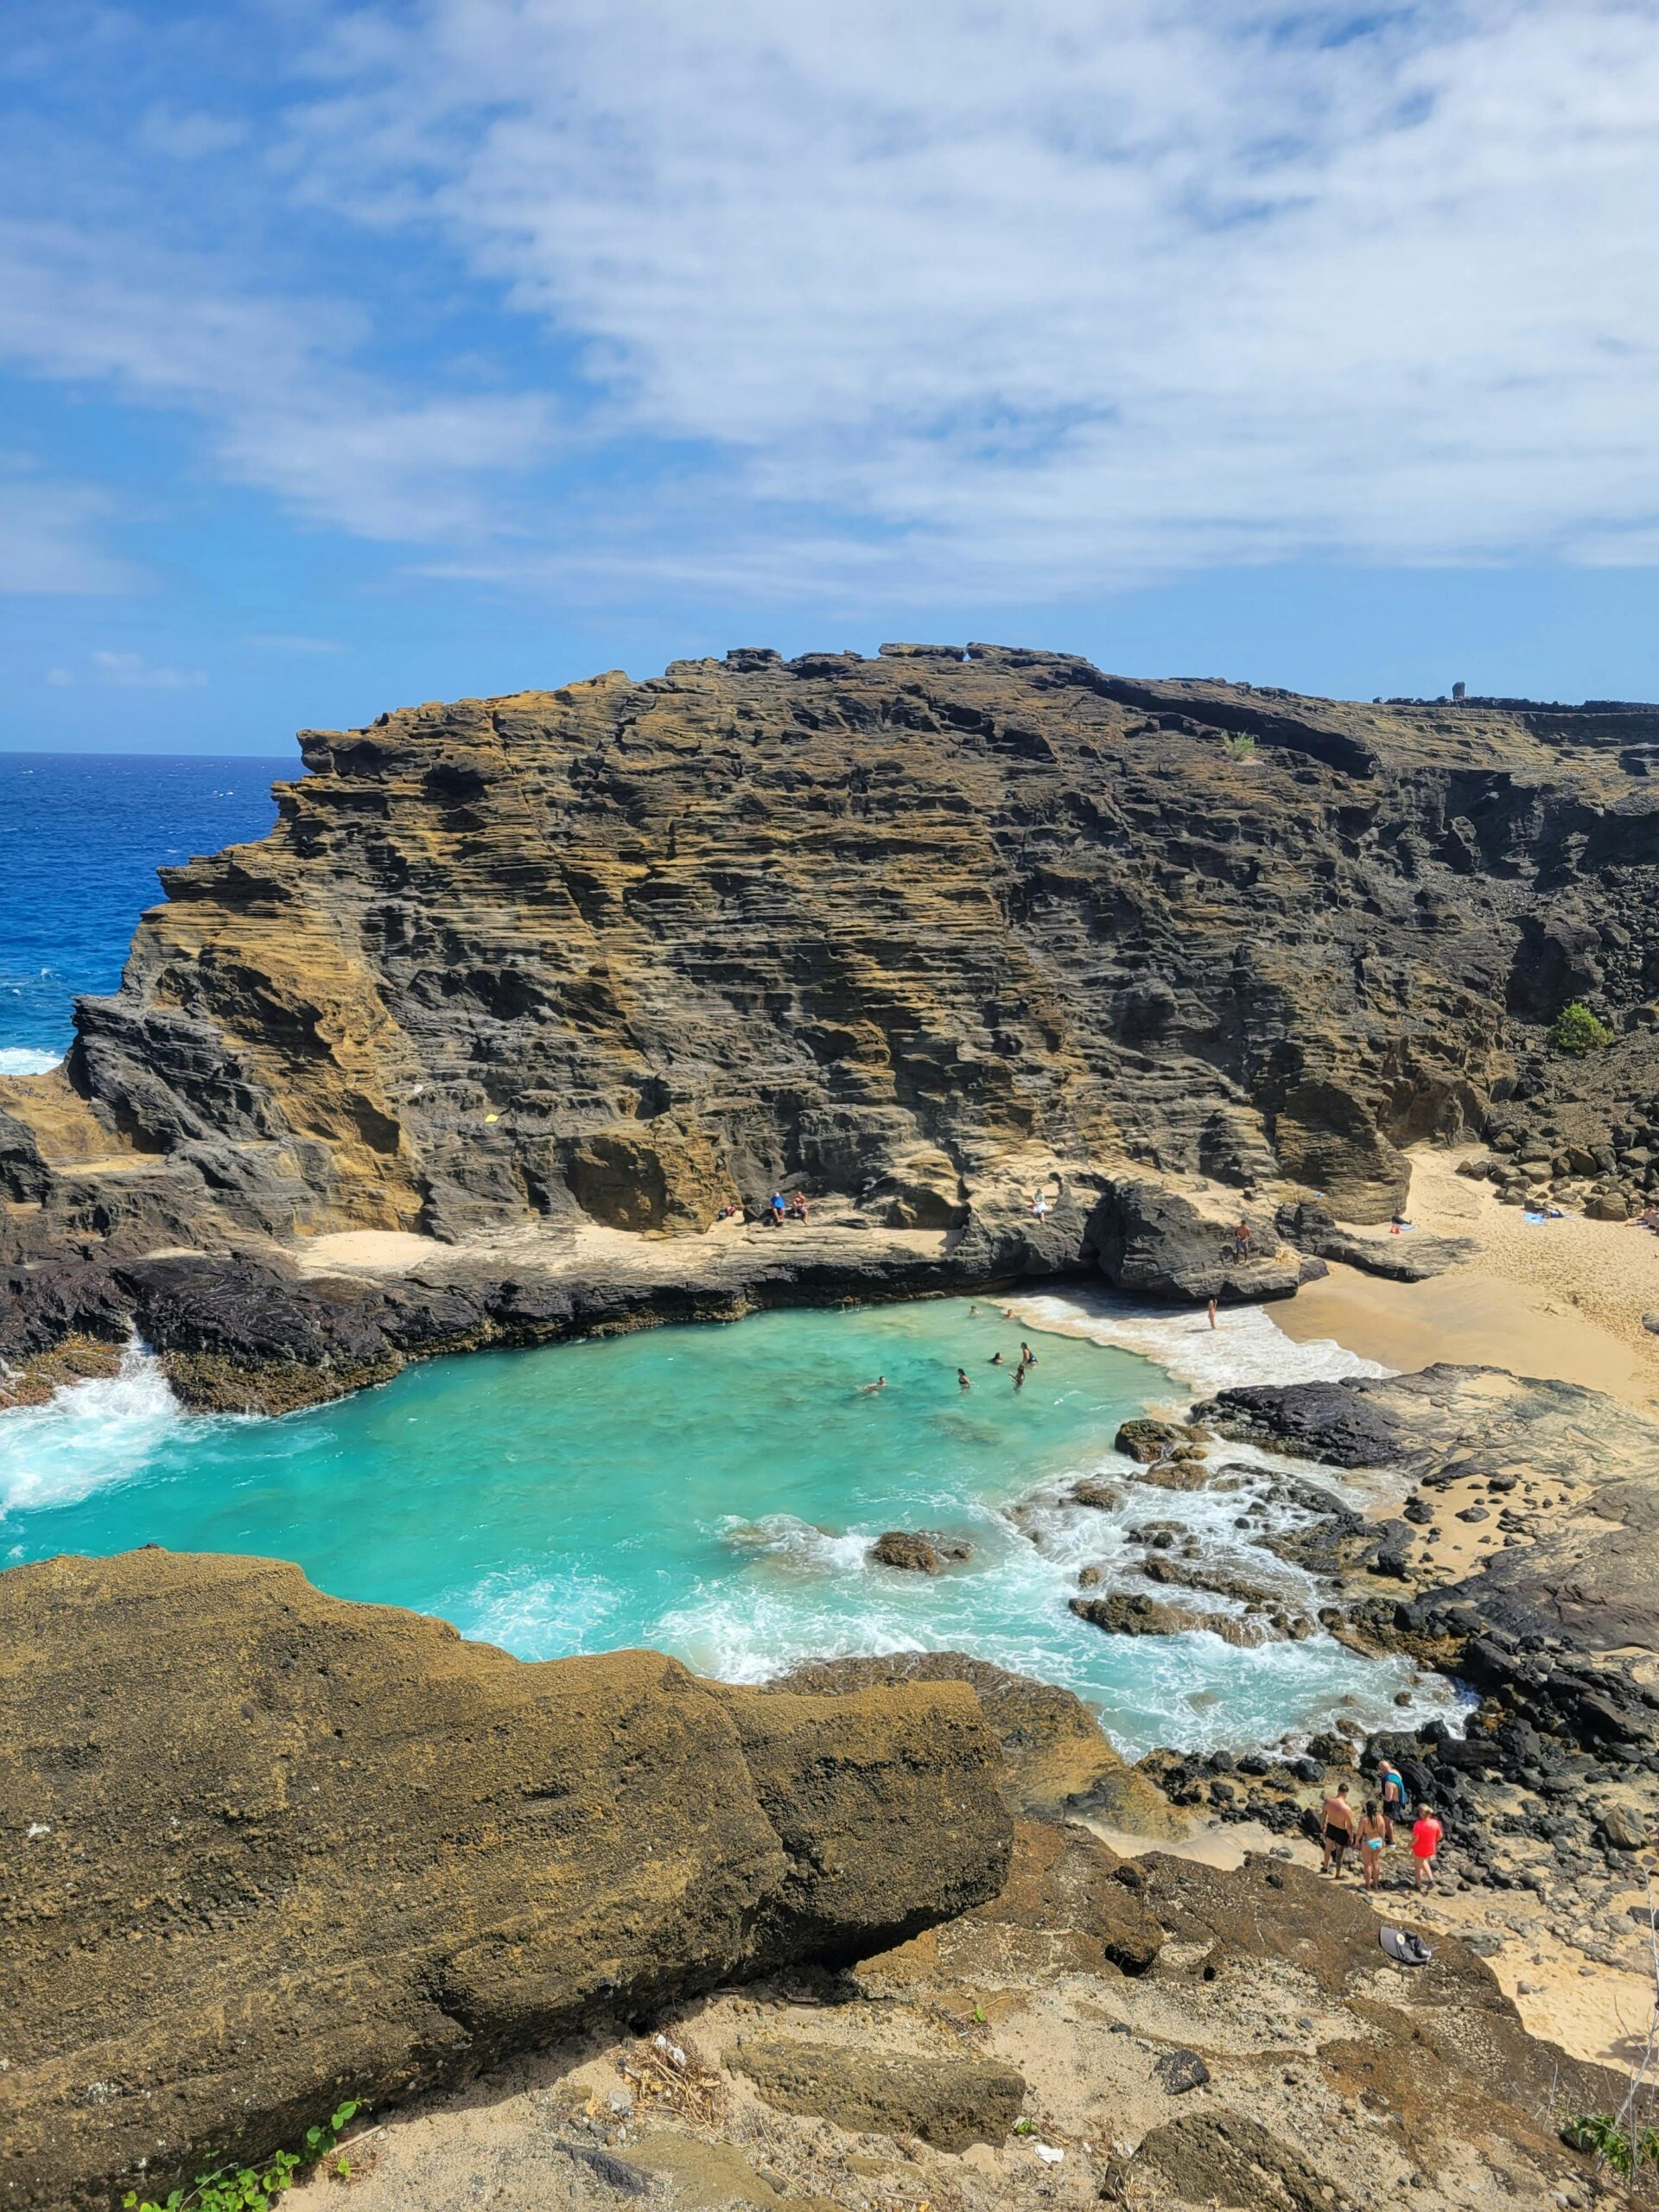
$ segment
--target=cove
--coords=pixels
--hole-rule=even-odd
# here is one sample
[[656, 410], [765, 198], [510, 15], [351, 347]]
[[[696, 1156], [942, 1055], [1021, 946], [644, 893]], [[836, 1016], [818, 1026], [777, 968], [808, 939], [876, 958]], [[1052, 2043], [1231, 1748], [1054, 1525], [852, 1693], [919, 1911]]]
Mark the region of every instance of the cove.
[[[953, 1299], [868, 1309], [775, 1313], [724, 1326], [676, 1327], [532, 1351], [479, 1353], [409, 1370], [387, 1386], [275, 1421], [182, 1415], [152, 1364], [135, 1356], [120, 1378], [62, 1393], [48, 1406], [0, 1415], [0, 1556], [8, 1563], [65, 1552], [107, 1554], [142, 1544], [286, 1557], [332, 1594], [424, 1610], [529, 1659], [648, 1643], [724, 1679], [760, 1680], [808, 1657], [905, 1649], [959, 1649], [1071, 1688], [1093, 1703], [1121, 1748], [1248, 1746], [1350, 1715], [1369, 1728], [1401, 1724], [1394, 1696], [1406, 1688], [1419, 1712], [1445, 1709], [1439, 1686], [1351, 1655], [1325, 1637], [1239, 1650], [1209, 1633], [1161, 1638], [1109, 1637], [1067, 1611], [1079, 1566], [1093, 1560], [1133, 1587], [1133, 1522], [1177, 1512], [1207, 1548], [1236, 1549], [1237, 1497], [1133, 1492], [1116, 1516], [1077, 1508], [1063, 1494], [1077, 1475], [1125, 1467], [1109, 1447], [1120, 1421], [1183, 1392], [1151, 1360], [1108, 1344], [1033, 1332], [992, 1305]], [[947, 1574], [928, 1578], [870, 1565], [870, 1540], [895, 1526], [959, 1535], [972, 1555]], [[1039, 1354], [1023, 1391], [1012, 1388], [1022, 1332]]]

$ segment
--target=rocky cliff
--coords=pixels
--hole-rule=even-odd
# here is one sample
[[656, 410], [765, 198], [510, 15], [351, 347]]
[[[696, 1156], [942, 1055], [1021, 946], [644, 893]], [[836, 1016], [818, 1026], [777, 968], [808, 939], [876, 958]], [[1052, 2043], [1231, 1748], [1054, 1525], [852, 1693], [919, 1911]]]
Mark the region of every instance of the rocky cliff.
[[582, 1212], [626, 1229], [702, 1227], [728, 1197], [756, 1198], [791, 1173], [944, 1224], [1004, 1166], [1194, 1168], [1235, 1183], [1282, 1175], [1320, 1191], [1350, 1217], [1376, 1218], [1404, 1189], [1397, 1143], [1478, 1115], [1515, 1073], [1513, 1025], [1547, 1020], [1573, 995], [1645, 1004], [1656, 985], [1654, 791], [1624, 716], [1342, 705], [1210, 683], [1128, 684], [1061, 655], [893, 647], [879, 658], [741, 652], [638, 683], [615, 673], [555, 692], [400, 711], [361, 731], [305, 734], [306, 778], [278, 788], [281, 821], [266, 841], [164, 872], [168, 901], [144, 918], [118, 995], [83, 1003], [67, 1079], [9, 1085], [5, 1194], [46, 1218], [12, 1225], [12, 1240], [388, 1226], [458, 1236], [482, 1226]]
[[[305, 777], [279, 787], [280, 821], [267, 840], [163, 872], [168, 900], [143, 918], [119, 993], [79, 1005], [77, 1043], [60, 1074], [0, 1084], [0, 1260], [285, 1243], [338, 1229], [410, 1230], [450, 1243], [587, 1224], [646, 1233], [704, 1230], [721, 1207], [793, 1180], [875, 1225], [952, 1234], [969, 1267], [1027, 1263], [1014, 1223], [1039, 1181], [1073, 1207], [1042, 1265], [1136, 1253], [1166, 1188], [1206, 1178], [1216, 1211], [1310, 1197], [1351, 1221], [1384, 1218], [1408, 1187], [1402, 1143], [1472, 1126], [1539, 1084], [1543, 1026], [1571, 996], [1600, 1006], [1621, 1036], [1597, 1062], [1594, 1114], [1605, 1122], [1659, 1090], [1650, 1000], [1659, 983], [1655, 713], [1339, 703], [1217, 683], [1128, 683], [1066, 655], [894, 645], [876, 657], [741, 652], [637, 683], [617, 672], [555, 691], [402, 710], [359, 731], [304, 734]], [[1194, 1264], [1163, 1264], [1170, 1224], [1157, 1218], [1123, 1281], [1192, 1295]]]
[[109, 1560], [57, 1560], [0, 1574], [0, 1823], [9, 1838], [0, 1991], [7, 2062], [0, 2073], [0, 2183], [10, 2205], [103, 2205], [121, 2185], [193, 2174], [203, 2157], [269, 2154], [345, 2095], [390, 2101], [590, 2024], [649, 2012], [744, 1972], [863, 1956], [996, 1894], [1011, 1838], [998, 1746], [970, 1690], [950, 1681], [823, 1698], [718, 1688], [650, 1652], [526, 1666], [425, 1618], [327, 1599], [280, 1562], [148, 1551]]

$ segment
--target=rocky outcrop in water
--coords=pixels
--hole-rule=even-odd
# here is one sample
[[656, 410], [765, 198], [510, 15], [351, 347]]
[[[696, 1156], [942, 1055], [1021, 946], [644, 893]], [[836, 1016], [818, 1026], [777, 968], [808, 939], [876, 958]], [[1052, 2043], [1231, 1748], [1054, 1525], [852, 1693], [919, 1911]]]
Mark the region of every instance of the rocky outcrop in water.
[[[1381, 1220], [1406, 1192], [1405, 1141], [1479, 1126], [1523, 1094], [1582, 1093], [1580, 1120], [1639, 1132], [1659, 1106], [1656, 797], [1631, 713], [1341, 704], [1217, 683], [1131, 683], [1065, 656], [979, 646], [683, 662], [643, 683], [614, 673], [556, 691], [405, 709], [352, 733], [312, 732], [270, 837], [164, 873], [168, 900], [143, 918], [119, 993], [83, 1003], [64, 1071], [0, 1084], [0, 1259], [241, 1248], [344, 1229], [412, 1230], [448, 1243], [580, 1226], [674, 1234], [796, 1183], [855, 1207], [865, 1222], [949, 1241], [958, 1281], [1096, 1262], [1127, 1286], [1175, 1297], [1275, 1294], [1295, 1287], [1297, 1255], [1280, 1249], [1274, 1207], [1306, 1198], [1350, 1220]], [[1567, 995], [1589, 998], [1624, 1033], [1591, 1065], [1547, 1060], [1541, 1029]], [[1229, 1242], [1242, 1212], [1255, 1232], [1244, 1255]]]
[[144, 1551], [109, 1560], [57, 1560], [0, 1574], [0, 1820], [8, 1840], [1, 1988], [0, 2190], [13, 2206], [104, 2206], [120, 2187], [196, 2173], [207, 2160], [291, 2145], [342, 2096], [389, 2102], [594, 2022], [647, 2012], [738, 1975], [795, 1963], [853, 1961], [995, 1895], [1010, 1849], [1000, 1752], [970, 1690], [951, 1681], [875, 1688], [836, 1698], [719, 1689], [650, 1652], [526, 1666], [426, 1618], [328, 1599], [279, 1562]]

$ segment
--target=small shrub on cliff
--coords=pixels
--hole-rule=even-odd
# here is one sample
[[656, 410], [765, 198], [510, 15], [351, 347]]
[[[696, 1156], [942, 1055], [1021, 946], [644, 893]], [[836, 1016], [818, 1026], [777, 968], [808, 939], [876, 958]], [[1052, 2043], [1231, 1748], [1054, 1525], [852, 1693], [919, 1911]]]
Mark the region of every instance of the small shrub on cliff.
[[1255, 736], [1249, 734], [1239, 734], [1224, 736], [1223, 741], [1224, 750], [1234, 760], [1243, 761], [1249, 760], [1255, 753], [1257, 741]]
[[[339, 2106], [327, 2122], [308, 2128], [302, 2152], [278, 2152], [258, 2167], [226, 2168], [197, 2176], [190, 2188], [173, 2190], [162, 2203], [130, 2191], [121, 2199], [124, 2212], [269, 2212], [274, 2198], [291, 2189], [302, 2170], [314, 2166], [335, 2151], [342, 2131], [359, 2108], [354, 2101]], [[335, 2170], [344, 2177], [351, 2169], [343, 2156], [336, 2163]]]
[[1550, 1027], [1547, 1039], [1552, 1050], [1575, 1057], [1584, 1057], [1591, 1052], [1606, 1048], [1614, 1042], [1614, 1032], [1580, 1002], [1573, 1001], [1563, 1007]]

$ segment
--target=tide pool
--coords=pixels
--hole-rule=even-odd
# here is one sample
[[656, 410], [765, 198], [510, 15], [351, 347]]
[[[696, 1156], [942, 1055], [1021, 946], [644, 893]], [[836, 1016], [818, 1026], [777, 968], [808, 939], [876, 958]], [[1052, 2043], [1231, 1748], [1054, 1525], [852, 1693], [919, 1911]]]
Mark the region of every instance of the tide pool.
[[[1238, 1649], [1208, 1632], [1159, 1639], [1110, 1637], [1068, 1613], [1080, 1565], [1100, 1562], [1109, 1586], [1136, 1586], [1135, 1521], [1179, 1514], [1206, 1552], [1244, 1557], [1238, 1494], [1173, 1496], [1128, 1484], [1121, 1512], [1079, 1509], [1063, 1496], [1077, 1474], [1129, 1470], [1109, 1448], [1119, 1421], [1154, 1402], [1186, 1395], [1149, 1358], [1084, 1338], [1025, 1331], [1039, 1357], [1022, 1392], [1012, 1387], [1022, 1328], [993, 1305], [954, 1300], [855, 1311], [779, 1313], [721, 1327], [660, 1329], [606, 1341], [446, 1359], [409, 1370], [386, 1387], [276, 1421], [183, 1415], [152, 1363], [136, 1353], [119, 1378], [60, 1393], [49, 1406], [0, 1415], [0, 1561], [146, 1544], [293, 1559], [323, 1591], [429, 1611], [529, 1659], [648, 1643], [724, 1679], [758, 1681], [810, 1656], [956, 1648], [1069, 1687], [1091, 1700], [1120, 1745], [1242, 1746], [1317, 1727], [1343, 1712], [1370, 1728], [1401, 1724], [1395, 1693], [1409, 1688], [1418, 1713], [1451, 1709], [1445, 1688], [1354, 1657], [1325, 1638]], [[938, 1578], [871, 1566], [868, 1543], [891, 1527], [933, 1530], [963, 1540], [972, 1556]], [[1291, 1584], [1295, 1575], [1258, 1551], [1248, 1555]]]

